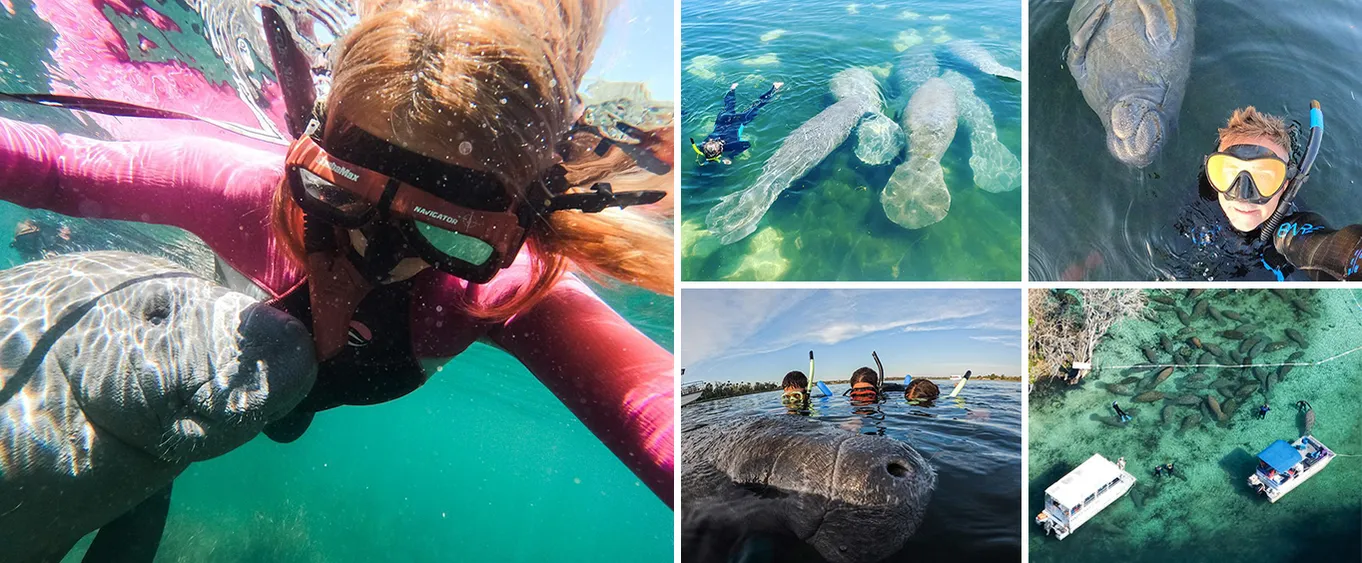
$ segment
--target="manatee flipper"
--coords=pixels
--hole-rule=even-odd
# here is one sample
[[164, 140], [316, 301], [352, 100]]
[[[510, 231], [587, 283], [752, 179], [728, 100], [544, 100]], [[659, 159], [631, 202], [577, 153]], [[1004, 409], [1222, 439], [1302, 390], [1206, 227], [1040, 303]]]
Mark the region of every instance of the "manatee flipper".
[[[1084, 63], [1088, 49], [1097, 31], [1105, 19], [1109, 11], [1108, 0], [1093, 0], [1081, 1], [1073, 7], [1073, 14], [1079, 13], [1080, 7], [1086, 5], [1087, 14], [1081, 18], [1081, 24], [1073, 31], [1069, 47], [1068, 60], [1072, 72], [1079, 74]], [[1070, 25], [1072, 29], [1074, 20], [1071, 14]]]
[[953, 139], [957, 128], [958, 114], [955, 92], [949, 83], [939, 78], [932, 78], [919, 87], [910, 99], [903, 123], [909, 131], [909, 159], [895, 169], [881, 195], [881, 202], [887, 216], [897, 224], [909, 229], [919, 229], [941, 221], [949, 211], [951, 196], [946, 186], [940, 160]]
[[856, 128], [857, 144], [854, 151], [859, 160], [868, 165], [877, 166], [886, 164], [894, 160], [903, 150], [903, 132], [899, 125], [883, 114], [876, 111], [872, 111], [865, 114]]
[[1167, 0], [1135, 0], [1144, 17], [1146, 37], [1151, 45], [1163, 49], [1170, 47], [1176, 39], [1178, 21], [1175, 9]]
[[1020, 187], [1020, 161], [997, 138], [994, 116], [987, 104], [975, 94], [972, 82], [957, 72], [947, 70], [941, 77], [955, 89], [960, 116], [970, 130], [971, 151], [970, 165], [974, 173], [975, 184], [981, 189], [991, 192], [1002, 192], [1014, 190]]
[[173, 482], [118, 518], [101, 527], [81, 563], [151, 563], [155, 558], [164, 530], [171, 500]]

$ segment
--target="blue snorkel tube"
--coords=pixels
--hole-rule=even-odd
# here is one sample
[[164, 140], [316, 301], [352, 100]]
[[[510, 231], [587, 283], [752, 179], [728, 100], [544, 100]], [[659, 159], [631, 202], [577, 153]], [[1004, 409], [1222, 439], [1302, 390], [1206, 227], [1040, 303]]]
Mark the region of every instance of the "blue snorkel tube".
[[1308, 179], [1319, 150], [1324, 128], [1322, 109], [1318, 100], [1312, 100], [1310, 104], [1310, 139], [1296, 175], [1291, 181], [1272, 216], [1264, 223], [1260, 230], [1259, 243], [1266, 243], [1274, 237], [1280, 223], [1289, 211], [1292, 202]]

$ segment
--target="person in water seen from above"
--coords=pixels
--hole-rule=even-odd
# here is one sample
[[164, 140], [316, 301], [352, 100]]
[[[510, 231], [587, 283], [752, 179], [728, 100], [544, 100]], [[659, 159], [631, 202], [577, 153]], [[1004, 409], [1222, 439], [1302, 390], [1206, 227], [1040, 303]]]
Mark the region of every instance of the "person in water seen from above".
[[797, 412], [809, 409], [809, 385], [808, 378], [802, 371], [789, 371], [784, 377], [782, 383], [783, 393], [781, 403], [791, 412]]
[[741, 113], [735, 112], [737, 83], [732, 84], [724, 97], [724, 109], [716, 118], [714, 129], [700, 144], [696, 144], [694, 138], [690, 139], [691, 148], [703, 159], [702, 164], [710, 162], [720, 162], [731, 165], [733, 158], [750, 148], [751, 143], [741, 139], [744, 126], [755, 120], [759, 110], [773, 99], [777, 91], [783, 86], [783, 82], [775, 82], [767, 92], [763, 94], [745, 110]]
[[1120, 422], [1128, 422], [1131, 420], [1131, 416], [1127, 412], [1122, 409], [1116, 401], [1113, 401], [1111, 405], [1115, 412]]
[[163, 141], [113, 142], [60, 134], [45, 126], [0, 119], [0, 199], [69, 215], [175, 225], [196, 234], [217, 254], [223, 284], [258, 296], [311, 328], [319, 364], [315, 386], [296, 409], [268, 425], [265, 434], [279, 443], [297, 440], [319, 412], [345, 405], [369, 405], [395, 400], [419, 388], [452, 358], [482, 340], [505, 351], [534, 375], [669, 507], [673, 499], [673, 355], [619, 316], [568, 269], [670, 295], [673, 282], [673, 238], [663, 210], [639, 212], [625, 206], [657, 202], [672, 185], [672, 177], [642, 172], [621, 151], [590, 152], [601, 141], [567, 136], [584, 110], [576, 93], [601, 41], [612, 2], [605, 0], [499, 0], [486, 2], [394, 0], [366, 5], [356, 25], [332, 46], [329, 95], [314, 104], [308, 62], [282, 28], [266, 21], [292, 133], [299, 136], [286, 151], [270, 152], [200, 136]]
[[878, 402], [878, 373], [873, 368], [863, 367], [856, 370], [849, 379], [851, 387], [847, 392], [853, 405], [858, 406], [870, 405]]
[[1212, 225], [1197, 225], [1191, 236], [1198, 247], [1223, 247], [1223, 257], [1242, 255], [1246, 261], [1258, 261], [1256, 268], [1244, 267], [1245, 274], [1259, 268], [1282, 281], [1298, 271], [1298, 277], [1319, 280], [1362, 280], [1362, 225], [1352, 224], [1337, 230], [1330, 228], [1321, 215], [1296, 208], [1295, 198], [1309, 176], [1323, 133], [1322, 111], [1312, 104], [1311, 119], [1312, 124], [1309, 141], [1292, 139], [1295, 128], [1289, 128], [1282, 118], [1258, 111], [1251, 106], [1235, 110], [1224, 127], [1220, 129], [1215, 151], [1204, 158], [1200, 182], [1202, 199], [1215, 199], [1224, 220]]

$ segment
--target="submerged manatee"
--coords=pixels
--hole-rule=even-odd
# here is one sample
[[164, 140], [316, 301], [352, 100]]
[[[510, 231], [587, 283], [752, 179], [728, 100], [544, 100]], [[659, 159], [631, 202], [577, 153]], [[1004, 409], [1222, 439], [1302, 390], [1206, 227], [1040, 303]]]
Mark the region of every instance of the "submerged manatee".
[[911, 95], [904, 117], [904, 125], [909, 131], [909, 159], [895, 169], [881, 195], [881, 202], [888, 217], [897, 224], [909, 229], [919, 229], [941, 221], [949, 211], [951, 196], [946, 186], [940, 160], [953, 139], [957, 128], [958, 110], [955, 91], [948, 82], [940, 78], [930, 78]]
[[1004, 192], [1019, 189], [1021, 166], [1019, 160], [998, 140], [994, 116], [988, 105], [975, 94], [973, 83], [956, 71], [945, 71], [941, 77], [955, 89], [960, 117], [969, 129], [972, 155], [969, 160], [976, 186], [988, 192]]
[[961, 59], [970, 63], [981, 71], [985, 73], [1019, 82], [1023, 79], [1019, 70], [1009, 68], [999, 63], [993, 55], [982, 47], [972, 41], [962, 39], [952, 41], [948, 46], [951, 52]]
[[190, 463], [222, 455], [255, 437], [266, 423], [290, 411], [312, 387], [316, 368], [310, 334], [301, 323], [280, 311], [188, 273], [166, 260], [117, 251], [65, 255], [0, 272], [0, 547], [5, 561], [59, 560], [81, 536], [103, 526], [171, 483]]
[[831, 89], [838, 101], [803, 124], [790, 134], [763, 167], [762, 173], [753, 185], [744, 190], [724, 196], [706, 216], [706, 227], [725, 245], [744, 239], [755, 231], [761, 219], [779, 195], [796, 180], [804, 176], [846, 140], [854, 127], [865, 114], [882, 106], [883, 99], [874, 76], [864, 68], [851, 68], [838, 73], [831, 78]]
[[936, 482], [935, 471], [912, 447], [887, 437], [856, 434], [808, 418], [793, 416], [749, 417], [687, 431], [682, 436], [682, 550], [686, 561], [728, 561], [751, 534], [797, 536], [832, 563], [876, 562], [899, 550], [920, 524]]
[[1189, 75], [1193, 51], [1195, 18], [1193, 0], [1077, 0], [1069, 14], [1068, 25], [1071, 39], [1067, 59], [1070, 70], [1087, 103], [1099, 115], [1107, 134], [1107, 146], [1110, 153], [1125, 164], [1140, 167], [1149, 165], [1173, 132]]

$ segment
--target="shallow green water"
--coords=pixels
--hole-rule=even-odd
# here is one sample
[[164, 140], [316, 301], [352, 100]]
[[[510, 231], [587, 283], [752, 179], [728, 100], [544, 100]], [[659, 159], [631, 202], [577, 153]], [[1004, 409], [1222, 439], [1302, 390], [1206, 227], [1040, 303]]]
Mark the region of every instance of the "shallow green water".
[[[670, 561], [673, 553], [673, 514], [518, 362], [501, 351], [479, 344], [447, 363], [427, 366], [438, 371], [425, 386], [400, 400], [372, 407], [347, 407], [320, 414], [307, 434], [295, 443], [282, 445], [260, 438], [224, 456], [194, 465], [176, 481], [170, 515], [157, 562], [192, 562], [544, 561]], [[50, 53], [56, 32], [34, 14], [31, 4], [18, 0], [14, 16], [0, 10], [0, 85], [6, 90], [49, 92], [53, 83], [65, 80]], [[602, 297], [639, 329], [670, 350], [673, 340], [672, 299], [631, 288], [597, 288]], [[104, 138], [110, 136], [78, 113], [2, 104], [0, 116], [51, 125], [60, 131]], [[0, 269], [24, 261], [8, 244], [14, 224], [36, 212], [0, 202]], [[154, 1], [147, 4], [173, 16], [186, 35], [203, 32], [203, 22], [181, 6]], [[206, 69], [209, 80], [220, 81], [223, 62], [199, 47], [190, 69]], [[194, 240], [170, 229], [143, 226], [138, 234], [176, 246]], [[118, 248], [129, 241], [112, 237], [98, 248]], [[78, 562], [86, 545], [83, 541], [65, 560]], [[73, 221], [84, 235], [101, 226]], [[88, 92], [117, 99], [119, 92]]]
[[[954, 69], [973, 81], [977, 93], [992, 109], [1001, 142], [1020, 158], [1020, 85], [986, 75], [950, 54], [938, 40], [971, 39], [991, 52], [1001, 64], [1020, 69], [1020, 3], [1012, 0], [957, 2], [798, 3], [788, 1], [688, 0], [682, 4], [682, 140], [703, 138], [710, 132], [729, 84], [739, 83], [737, 108], [744, 108], [778, 80], [787, 83], [778, 98], [765, 107], [743, 133], [754, 146], [728, 166], [698, 165], [695, 153], [687, 146], [682, 157], [682, 278], [688, 280], [1015, 280], [1020, 278], [1021, 190], [993, 194], [974, 187], [968, 130], [962, 125], [941, 161], [953, 202], [944, 221], [912, 232], [888, 220], [878, 197], [902, 156], [885, 166], [869, 167], [854, 157], [855, 135], [778, 198], [750, 237], [724, 247], [705, 228], [705, 216], [721, 197], [749, 187], [788, 134], [833, 103], [827, 82], [836, 73], [854, 66], [870, 67], [888, 96], [894, 94], [889, 70], [905, 48], [934, 50], [943, 70]], [[889, 100], [886, 116], [894, 117], [907, 98]]]
[[[1312, 367], [1296, 367], [1266, 395], [1273, 410], [1261, 421], [1253, 417], [1254, 406], [1266, 400], [1261, 387], [1243, 400], [1225, 428], [1213, 424], [1205, 405], [1173, 407], [1172, 423], [1160, 424], [1163, 401], [1136, 405], [1130, 396], [1113, 394], [1103, 387], [1129, 377], [1147, 378], [1154, 368], [1140, 368], [1128, 376], [1122, 366], [1148, 363], [1139, 347], [1154, 347], [1159, 365], [1171, 362], [1170, 355], [1158, 350], [1157, 333], [1164, 333], [1176, 341], [1175, 349], [1188, 347], [1172, 335], [1184, 325], [1166, 312], [1153, 321], [1135, 320], [1118, 325], [1096, 349], [1095, 364], [1109, 367], [1087, 377], [1084, 384], [1059, 391], [1044, 387], [1030, 396], [1029, 518], [1041, 511], [1045, 489], [1095, 452], [1113, 460], [1124, 456], [1137, 487], [1060, 543], [1029, 523], [1031, 561], [1166, 561], [1175, 552], [1179, 561], [1358, 561], [1362, 554], [1362, 440], [1362, 380], [1358, 368], [1362, 351]], [[1210, 290], [1212, 307], [1237, 311], [1274, 341], [1286, 341], [1285, 328], [1297, 329], [1308, 343], [1300, 362], [1315, 362], [1362, 346], [1362, 292], [1355, 290], [1298, 291], [1297, 295], [1311, 295], [1313, 313], [1302, 314], [1265, 290]], [[1300, 435], [1303, 419], [1294, 406], [1297, 400], [1307, 400], [1318, 416], [1312, 435], [1340, 454], [1327, 468], [1274, 504], [1251, 492], [1246, 483], [1260, 451], [1276, 439], [1292, 440]], [[1169, 394], [1217, 394], [1190, 386], [1191, 369], [1179, 369], [1156, 389]], [[1238, 321], [1218, 323], [1208, 318], [1191, 321], [1199, 339], [1223, 346], [1234, 341], [1211, 335], [1213, 330], [1234, 330]], [[1128, 427], [1112, 427], [1090, 419], [1090, 415], [1112, 416], [1111, 401], [1137, 411]], [[1233, 370], [1201, 368], [1213, 381], [1232, 377], [1236, 385], [1257, 383]], [[1260, 354], [1255, 363], [1281, 363], [1299, 347], [1291, 345], [1279, 351]], [[1186, 480], [1151, 475], [1154, 465], [1173, 461]], [[1200, 414], [1203, 423], [1181, 431], [1181, 420]]]

